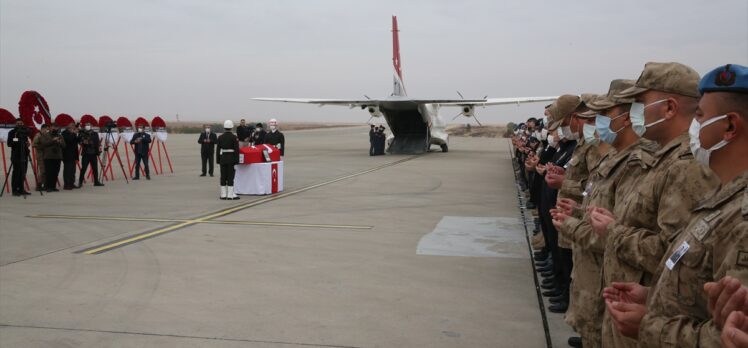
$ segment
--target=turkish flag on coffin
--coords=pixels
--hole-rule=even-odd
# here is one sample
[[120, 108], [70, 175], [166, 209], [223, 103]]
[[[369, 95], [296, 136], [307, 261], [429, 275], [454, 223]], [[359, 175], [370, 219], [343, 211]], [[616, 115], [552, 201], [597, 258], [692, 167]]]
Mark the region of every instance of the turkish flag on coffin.
[[[244, 147], [240, 148], [239, 153], [239, 164], [263, 163], [266, 162], [275, 162], [280, 161], [280, 151], [275, 146], [271, 145], [258, 145], [256, 146], [252, 146]], [[266, 160], [264, 152], [268, 152], [269, 160]]]

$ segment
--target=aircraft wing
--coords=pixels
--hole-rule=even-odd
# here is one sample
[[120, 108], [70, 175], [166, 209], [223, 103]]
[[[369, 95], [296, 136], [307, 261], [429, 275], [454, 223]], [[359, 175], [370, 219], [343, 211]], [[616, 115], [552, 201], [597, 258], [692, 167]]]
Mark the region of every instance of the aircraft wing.
[[[455, 99], [418, 99], [393, 97], [392, 99], [319, 99], [297, 98], [266, 98], [252, 98], [253, 100], [264, 101], [294, 103], [315, 104], [322, 106], [327, 105], [350, 106], [348, 107], [365, 106], [378, 105], [386, 103], [402, 103], [425, 104], [460, 105], [483, 105], [491, 100], [489, 99], [477, 99], [473, 100]], [[511, 101], [506, 103], [512, 103], [515, 101]]]
[[529, 103], [534, 102], [549, 101], [553, 101], [557, 99], [557, 96], [549, 96], [545, 97], [525, 97], [503, 98], [487, 98], [483, 100], [479, 101], [465, 100], [445, 101], [441, 102], [436, 101], [435, 103], [437, 103], [443, 106], [486, 106], [493, 105], [514, 104]]

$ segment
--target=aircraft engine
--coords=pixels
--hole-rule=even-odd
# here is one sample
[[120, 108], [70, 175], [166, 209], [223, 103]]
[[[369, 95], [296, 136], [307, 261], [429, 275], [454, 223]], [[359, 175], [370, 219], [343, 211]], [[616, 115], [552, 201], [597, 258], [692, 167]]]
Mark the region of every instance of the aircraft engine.
[[367, 110], [371, 116], [372, 117], [379, 117], [383, 116], [378, 106], [366, 106]]
[[474, 106], [462, 106], [461, 112], [461, 116], [462, 115], [466, 117], [473, 117], [474, 115]]

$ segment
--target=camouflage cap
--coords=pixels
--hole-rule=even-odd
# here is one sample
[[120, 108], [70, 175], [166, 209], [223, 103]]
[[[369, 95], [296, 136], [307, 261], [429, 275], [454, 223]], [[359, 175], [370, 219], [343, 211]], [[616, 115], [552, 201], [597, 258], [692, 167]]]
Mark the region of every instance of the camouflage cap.
[[591, 118], [595, 117], [597, 113], [594, 111], [589, 110], [589, 106], [588, 105], [600, 99], [605, 97], [605, 95], [601, 95], [589, 93], [585, 93], [580, 96], [581, 102], [583, 103], [579, 106], [588, 109], [583, 112], [578, 113], [576, 117], [587, 118]]
[[644, 69], [633, 87], [627, 89], [616, 95], [621, 98], [630, 98], [649, 90], [654, 90], [663, 92], [691, 97], [700, 97], [698, 89], [700, 78], [699, 74], [692, 68], [680, 63], [672, 62], [666, 63], [650, 62], [645, 64]]
[[608, 93], [600, 98], [587, 105], [589, 109], [596, 111], [605, 110], [617, 106], [617, 105], [633, 103], [635, 98], [631, 97], [620, 97], [619, 94], [623, 91], [632, 88], [635, 84], [635, 80], [621, 79], [618, 79], [611, 81]]
[[570, 117], [573, 112], [582, 102], [579, 96], [566, 94], [559, 97], [548, 110], [550, 111], [549, 125], [547, 129], [551, 130], [556, 129], [566, 118]]

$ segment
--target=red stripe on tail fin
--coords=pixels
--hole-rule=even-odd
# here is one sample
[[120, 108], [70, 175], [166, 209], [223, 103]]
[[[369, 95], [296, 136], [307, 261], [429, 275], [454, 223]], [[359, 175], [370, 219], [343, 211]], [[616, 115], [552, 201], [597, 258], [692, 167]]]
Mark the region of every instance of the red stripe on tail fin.
[[402, 75], [401, 61], [400, 56], [399, 37], [399, 33], [397, 21], [397, 17], [393, 15], [392, 18], [393, 47], [393, 66], [395, 71], [394, 84], [394, 88], [393, 95], [402, 96], [407, 95], [404, 85]]

